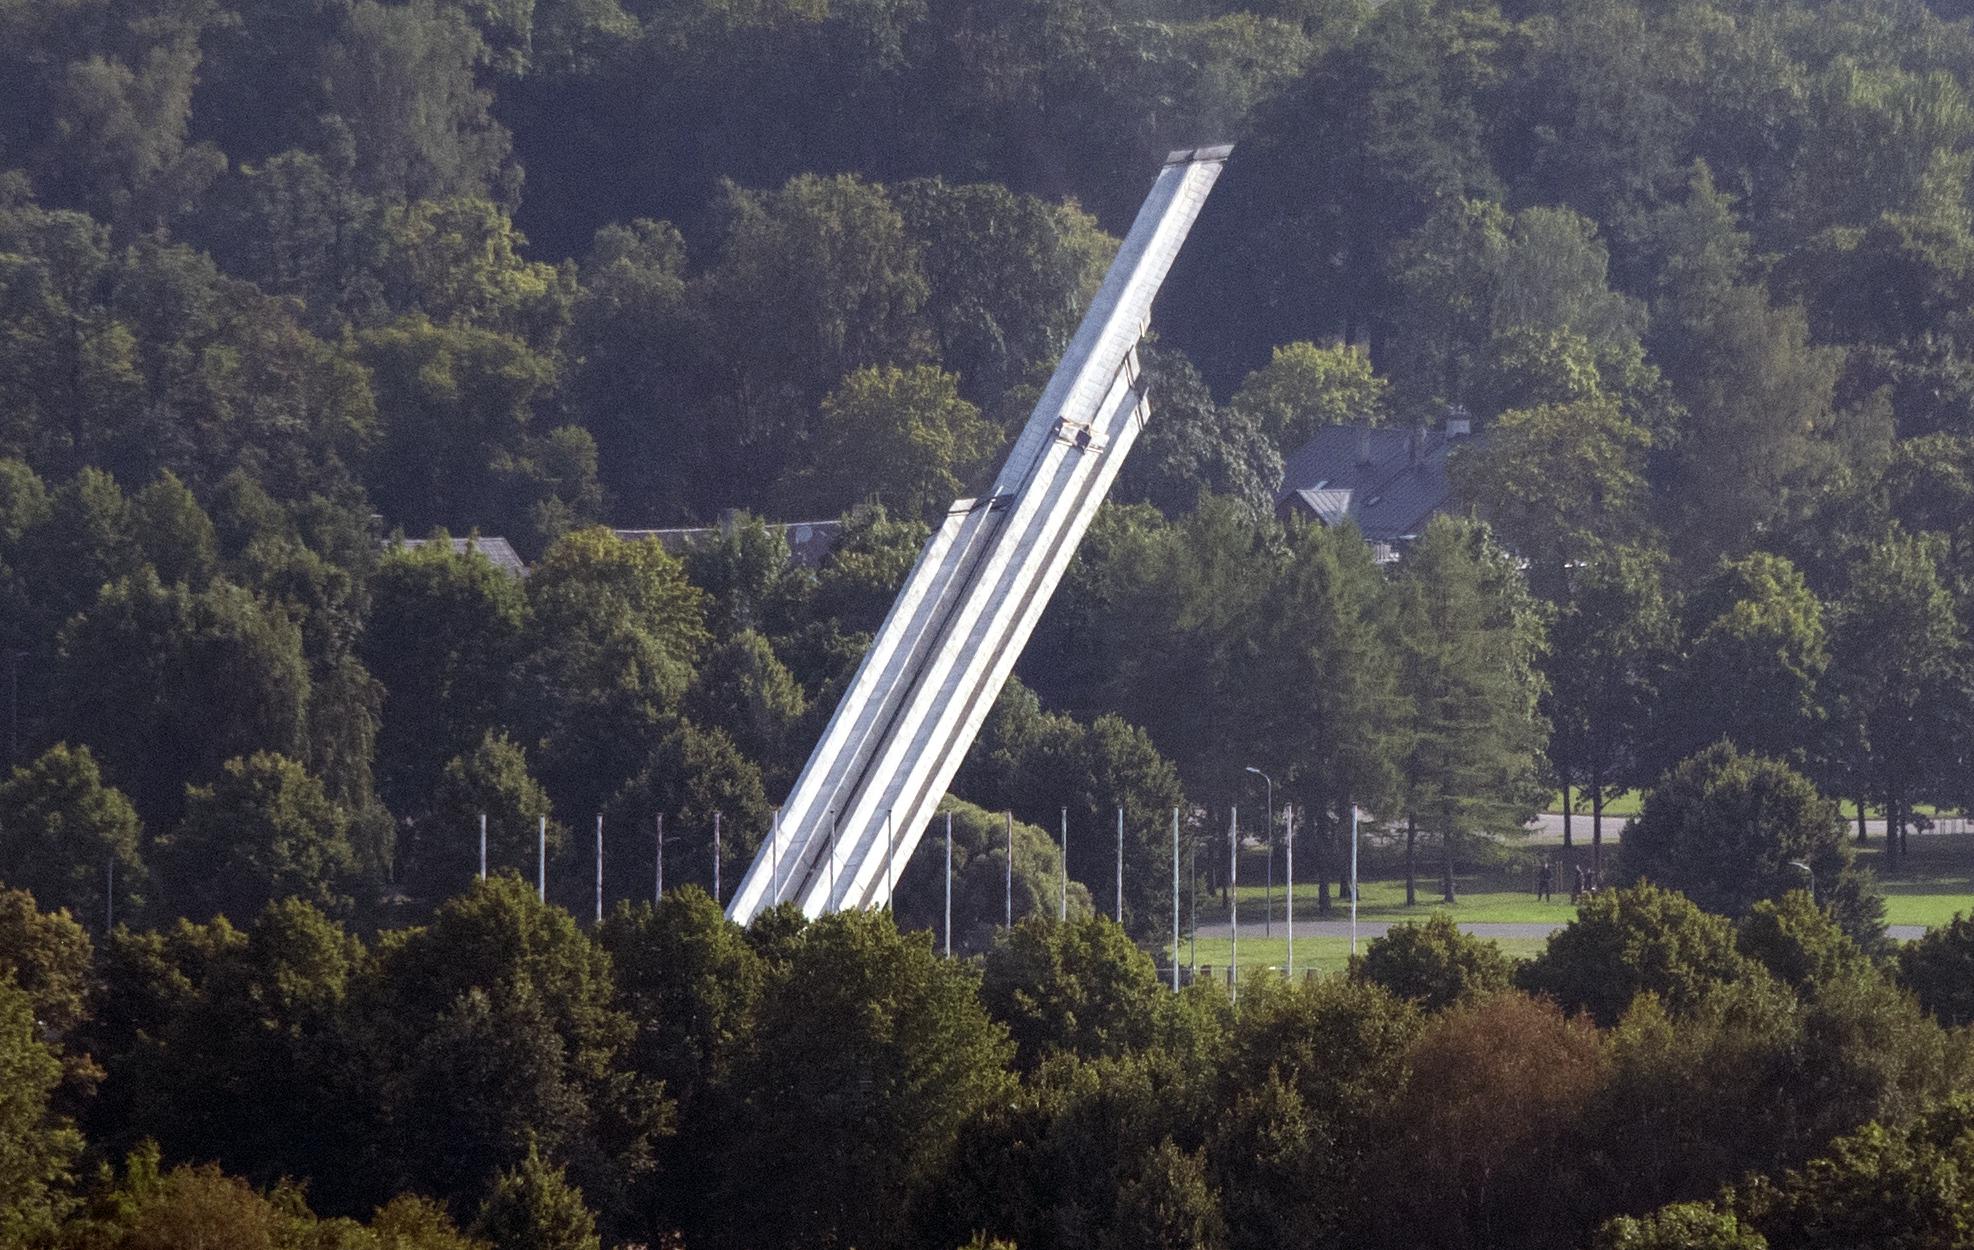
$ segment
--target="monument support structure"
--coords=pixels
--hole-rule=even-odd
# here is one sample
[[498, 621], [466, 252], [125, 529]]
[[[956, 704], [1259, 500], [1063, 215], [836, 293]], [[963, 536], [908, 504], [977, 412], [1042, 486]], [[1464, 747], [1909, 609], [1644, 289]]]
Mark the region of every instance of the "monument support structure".
[[1149, 415], [1136, 354], [1155, 296], [1232, 149], [1214, 146], [1170, 154], [1061, 361], [986, 496], [957, 500], [934, 530], [781, 810], [782, 814], [727, 907], [728, 917], [743, 925], [779, 902], [793, 900], [811, 917], [835, 910], [887, 906], [897, 866], [908, 860]]

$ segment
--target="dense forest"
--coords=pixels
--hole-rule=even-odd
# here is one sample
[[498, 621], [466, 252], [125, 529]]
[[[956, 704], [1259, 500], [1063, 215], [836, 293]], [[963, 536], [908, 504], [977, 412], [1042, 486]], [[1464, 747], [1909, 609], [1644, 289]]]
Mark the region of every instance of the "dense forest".
[[[1612, 1250], [1963, 1244], [1974, 1161], [1974, 922], [1896, 948], [1846, 822], [1895, 860], [1930, 810], [1974, 803], [1974, 24], [1954, 0], [1576, 0], [0, 0], [0, 887], [0, 1243], [70, 1247], [936, 1247], [1591, 1246]], [[1145, 357], [1153, 418], [946, 802], [956, 821], [957, 961], [931, 954], [939, 881], [921, 855], [889, 915], [726, 924], [706, 890], [737, 880], [926, 535], [925, 519], [985, 480], [1035, 399], [1167, 147], [1238, 144], [1163, 297]], [[1408, 887], [1452, 897], [1455, 865], [1559, 793], [1600, 855], [1614, 798], [1646, 796], [1602, 893], [1520, 966], [1440, 921], [1384, 938], [1348, 975], [1308, 984], [1161, 991], [1150, 956], [1171, 916], [1169, 813], [1195, 848], [1258, 800], [1248, 767], [1266, 768], [1327, 908], [1354, 806], [1403, 852]], [[1388, 565], [1355, 533], [1275, 518], [1284, 457], [1329, 424], [1436, 426], [1454, 411], [1480, 433], [1452, 459], [1456, 503]], [[1123, 915], [1110, 919], [1107, 839], [1070, 841], [1071, 924], [1055, 924], [1057, 829], [1105, 831], [1121, 808], [1128, 828]], [[813, 567], [764, 521], [842, 519]], [[518, 579], [476, 549], [403, 538], [505, 537], [530, 564]], [[609, 917], [589, 927], [591, 830], [602, 822]], [[605, 528], [714, 527], [683, 552]]]

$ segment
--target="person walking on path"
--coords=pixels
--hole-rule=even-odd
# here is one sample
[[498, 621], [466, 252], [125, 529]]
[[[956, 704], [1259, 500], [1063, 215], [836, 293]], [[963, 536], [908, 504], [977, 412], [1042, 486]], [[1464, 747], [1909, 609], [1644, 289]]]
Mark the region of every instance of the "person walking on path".
[[1545, 856], [1541, 862], [1538, 873], [1537, 890], [1538, 900], [1544, 902], [1550, 901], [1554, 883], [1554, 868], [1552, 862]]

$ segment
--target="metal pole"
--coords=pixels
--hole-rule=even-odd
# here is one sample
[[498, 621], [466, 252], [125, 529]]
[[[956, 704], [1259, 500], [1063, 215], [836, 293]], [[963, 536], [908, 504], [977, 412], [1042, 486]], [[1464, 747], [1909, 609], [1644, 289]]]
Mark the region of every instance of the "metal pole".
[[1004, 927], [1012, 929], [1012, 818], [1011, 810], [1005, 813], [1006, 855], [1006, 907]]
[[545, 864], [546, 860], [545, 841], [546, 817], [539, 817], [538, 833], [538, 899], [545, 903]]
[[1359, 809], [1353, 803], [1351, 813], [1350, 909], [1351, 913], [1351, 954], [1354, 959], [1357, 952], [1358, 859]]
[[487, 816], [482, 812], [479, 816], [479, 878], [484, 881], [487, 876]]
[[1064, 806], [1061, 810], [1061, 834], [1059, 852], [1060, 884], [1059, 907], [1059, 922], [1067, 923], [1067, 810]]
[[113, 933], [114, 923], [114, 865], [116, 861], [112, 858], [106, 861], [106, 908], [105, 935]]
[[1117, 810], [1117, 855], [1115, 905], [1115, 918], [1121, 927], [1123, 920], [1124, 835], [1124, 809], [1120, 805]]
[[596, 819], [596, 848], [595, 915], [596, 923], [601, 924], [603, 916], [603, 896], [604, 892], [603, 877], [604, 856], [603, 839], [603, 815], [599, 813]]
[[1294, 973], [1294, 886], [1293, 857], [1295, 826], [1294, 811], [1292, 806], [1285, 813], [1286, 898], [1287, 974], [1292, 982]]
[[950, 809], [945, 815], [945, 884], [944, 917], [945, 955], [950, 959], [952, 951], [952, 814]]
[[664, 821], [663, 812], [655, 814], [655, 861], [654, 904], [661, 902], [664, 890]]
[[1191, 975], [1196, 978], [1198, 966], [1197, 959], [1197, 868], [1198, 848], [1197, 843], [1192, 849], [1189, 858], [1190, 866], [1189, 915], [1189, 967]]
[[713, 862], [712, 869], [715, 903], [720, 902], [721, 888], [721, 812], [715, 811], [713, 818]]
[[1264, 835], [1264, 844], [1267, 851], [1264, 927], [1265, 936], [1272, 936], [1273, 839], [1275, 814], [1272, 804], [1272, 778], [1261, 769], [1249, 766], [1245, 768], [1246, 772], [1263, 777], [1265, 784], [1266, 821]]
[[18, 732], [19, 675], [20, 661], [29, 653], [22, 650], [9, 651], [10, 671], [10, 707], [8, 753], [7, 762], [10, 767], [19, 762]]
[[1180, 849], [1179, 810], [1176, 806], [1172, 812], [1173, 855], [1172, 866], [1173, 908], [1173, 940], [1171, 949], [1172, 971], [1172, 987], [1175, 993], [1179, 990], [1178, 946], [1180, 939]]
[[1230, 808], [1230, 873], [1228, 887], [1230, 930], [1230, 950], [1229, 981], [1231, 997], [1237, 1003], [1238, 977], [1237, 942], [1238, 938], [1237, 899], [1237, 878], [1239, 839], [1237, 807]]

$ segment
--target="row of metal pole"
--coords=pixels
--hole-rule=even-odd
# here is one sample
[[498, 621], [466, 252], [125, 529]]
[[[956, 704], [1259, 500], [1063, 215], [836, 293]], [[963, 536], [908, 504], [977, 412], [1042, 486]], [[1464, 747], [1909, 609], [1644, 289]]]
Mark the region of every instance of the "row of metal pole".
[[[1238, 861], [1240, 840], [1237, 808], [1230, 808], [1228, 889], [1230, 949], [1230, 990], [1238, 998]], [[1172, 808], [1173, 928], [1171, 979], [1175, 991], [1179, 988], [1180, 896], [1180, 810]], [[1287, 976], [1294, 977], [1294, 818], [1292, 810], [1285, 815]], [[952, 943], [952, 813], [945, 813], [943, 950], [950, 958]], [[1353, 805], [1351, 815], [1351, 846], [1349, 884], [1351, 955], [1357, 951], [1358, 852], [1358, 809]], [[1068, 808], [1060, 812], [1059, 877], [1059, 921], [1067, 922], [1067, 870]], [[603, 816], [597, 815], [595, 830], [595, 918], [599, 924], [603, 918], [604, 874]], [[1114, 916], [1122, 923], [1124, 871], [1124, 809], [1118, 807]], [[1005, 813], [1005, 925], [1013, 927], [1012, 813]], [[664, 891], [664, 821], [662, 813], [655, 816], [655, 864], [654, 899], [661, 899]], [[713, 816], [713, 885], [715, 902], [721, 901], [722, 815], [716, 811]], [[539, 818], [537, 884], [539, 900], [546, 900], [546, 817]], [[483, 880], [488, 875], [487, 816], [479, 817], [479, 875]], [[895, 839], [887, 812], [886, 865], [887, 901], [893, 890], [893, 851]], [[770, 844], [771, 872], [778, 876], [780, 810], [776, 808]], [[1272, 927], [1272, 884], [1273, 852], [1269, 851], [1268, 925]], [[1191, 899], [1195, 916], [1197, 900], [1197, 857], [1194, 853]], [[1194, 924], [1190, 964], [1197, 971], [1197, 928]], [[106, 902], [106, 921], [113, 906], [113, 894]], [[834, 839], [833, 818], [830, 851], [832, 873]]]

